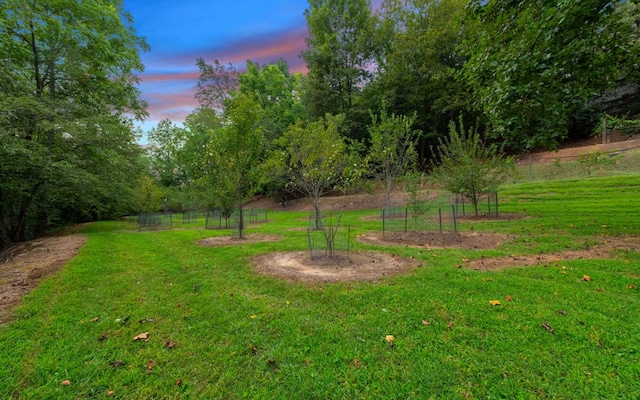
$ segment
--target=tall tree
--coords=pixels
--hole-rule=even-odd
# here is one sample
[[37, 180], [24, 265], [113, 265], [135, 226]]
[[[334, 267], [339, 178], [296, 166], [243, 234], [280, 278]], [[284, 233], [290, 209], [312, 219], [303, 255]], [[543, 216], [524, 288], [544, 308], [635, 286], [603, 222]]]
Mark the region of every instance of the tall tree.
[[490, 121], [493, 137], [503, 139], [509, 147], [521, 150], [529, 150], [537, 146], [554, 147], [567, 135], [567, 117], [583, 107], [587, 101], [597, 96], [605, 89], [613, 86], [624, 74], [627, 61], [630, 29], [620, 30], [620, 22], [615, 13], [616, 9], [625, 5], [626, 1], [588, 0], [514, 2], [507, 0], [475, 0], [470, 3], [470, 24], [474, 24], [475, 33], [466, 46], [470, 58], [465, 67], [465, 75], [477, 95], [477, 103]]
[[[308, 72], [304, 90], [307, 109], [311, 118], [320, 118], [327, 114], [345, 114], [347, 130], [357, 130], [358, 109], [353, 107], [358, 103], [357, 97], [370, 79], [372, 70], [375, 66], [373, 55], [373, 17], [369, 0], [309, 0], [309, 8], [305, 11], [309, 32], [306, 49], [302, 55], [307, 64]], [[360, 136], [362, 132], [350, 132], [351, 136]], [[366, 108], [362, 114], [366, 116]], [[359, 128], [365, 129], [365, 124]]]
[[462, 84], [456, 77], [465, 60], [458, 47], [466, 35], [463, 22], [467, 0], [384, 0], [379, 12], [380, 16], [377, 28], [378, 48], [377, 54], [378, 72], [369, 90], [376, 106], [383, 101], [388, 105], [389, 112], [399, 115], [410, 115], [417, 112], [416, 127], [424, 131], [424, 138], [432, 143], [439, 137], [447, 135], [448, 123], [466, 108], [468, 97]]
[[158, 123], [158, 125], [150, 130], [148, 134], [149, 144], [148, 150], [150, 157], [152, 173], [157, 176], [161, 185], [167, 187], [180, 185], [185, 182], [186, 178], [184, 169], [180, 163], [180, 154], [183, 150], [186, 144], [187, 134], [186, 130], [177, 126], [167, 118]]
[[238, 73], [232, 64], [223, 65], [216, 59], [213, 64], [207, 64], [204, 59], [198, 57], [196, 64], [200, 70], [200, 76], [197, 85], [196, 99], [198, 100], [200, 107], [208, 108], [222, 112], [226, 101], [230, 98], [232, 93], [238, 89]]
[[299, 96], [300, 91], [301, 73], [291, 73], [285, 60], [281, 59], [277, 62], [269, 64], [262, 67], [251, 61], [247, 61], [247, 71], [238, 76], [240, 94], [244, 93], [252, 96], [261, 109], [260, 124], [268, 144], [282, 135], [285, 130], [299, 118], [302, 117], [303, 111]]
[[30, 1], [7, 0], [0, 3], [0, 90], [3, 94], [0, 105], [0, 246], [42, 233], [51, 225], [82, 219], [91, 219], [111, 215], [123, 210], [123, 199], [131, 194], [131, 185], [137, 178], [139, 152], [135, 143], [136, 133], [128, 115], [140, 118], [146, 115], [144, 102], [140, 100], [135, 72], [143, 69], [138, 53], [148, 48], [147, 43], [136, 35], [131, 17], [124, 9], [122, 1], [104, 2], [93, 0], [79, 2], [34, 0]]

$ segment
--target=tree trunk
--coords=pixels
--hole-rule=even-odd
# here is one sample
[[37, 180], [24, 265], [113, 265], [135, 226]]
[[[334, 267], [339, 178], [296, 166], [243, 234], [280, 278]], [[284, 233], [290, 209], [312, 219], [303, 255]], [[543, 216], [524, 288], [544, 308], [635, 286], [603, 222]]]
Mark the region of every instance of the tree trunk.
[[316, 230], [320, 229], [320, 212], [317, 198], [314, 198], [313, 204], [315, 213], [315, 228]]

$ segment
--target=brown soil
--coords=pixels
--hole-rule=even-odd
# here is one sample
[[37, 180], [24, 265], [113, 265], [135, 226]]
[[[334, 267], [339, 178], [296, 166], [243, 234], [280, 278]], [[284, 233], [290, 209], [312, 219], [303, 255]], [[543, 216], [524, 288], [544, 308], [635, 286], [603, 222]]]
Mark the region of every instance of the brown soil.
[[562, 261], [581, 259], [609, 259], [615, 257], [615, 253], [621, 251], [638, 251], [640, 248], [640, 236], [631, 236], [627, 237], [617, 237], [609, 238], [602, 243], [583, 250], [573, 250], [561, 252], [536, 255], [523, 255], [494, 258], [485, 258], [464, 262], [459, 266], [477, 270], [489, 270], [494, 271], [514, 267], [519, 267], [543, 265], [556, 265]]
[[228, 236], [219, 236], [207, 238], [200, 240], [197, 244], [204, 246], [216, 246], [237, 245], [255, 243], [262, 242], [266, 242], [277, 241], [282, 239], [282, 237], [274, 235], [249, 234], [241, 239], [236, 237]]
[[472, 249], [490, 249], [498, 247], [511, 237], [503, 235], [484, 233], [461, 233], [457, 234], [451, 233], [427, 232], [387, 233], [383, 239], [381, 232], [370, 232], [356, 237], [362, 243], [378, 245], [395, 245], [415, 247], [427, 249], [449, 248]]
[[261, 255], [253, 259], [254, 271], [295, 282], [321, 282], [360, 281], [376, 281], [388, 276], [407, 272], [421, 265], [416, 260], [408, 259], [389, 254], [370, 252], [350, 252], [348, 256], [340, 255], [331, 258], [327, 257], [311, 258], [308, 252], [281, 252]]
[[75, 256], [86, 241], [86, 237], [79, 235], [68, 235], [64, 236], [47, 237], [19, 244], [12, 247], [0, 254], [0, 322], [4, 323], [11, 318], [11, 309], [18, 304], [22, 297], [37, 286], [40, 281], [62, 269], [66, 262]]

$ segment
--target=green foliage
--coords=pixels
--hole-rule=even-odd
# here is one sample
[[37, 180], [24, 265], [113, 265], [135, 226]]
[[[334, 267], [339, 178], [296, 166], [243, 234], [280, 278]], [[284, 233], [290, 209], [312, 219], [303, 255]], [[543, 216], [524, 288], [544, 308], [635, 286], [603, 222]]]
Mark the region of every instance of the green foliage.
[[593, 151], [588, 153], [580, 155], [578, 159], [578, 163], [584, 168], [590, 178], [595, 167], [596, 168], [614, 164], [615, 163], [611, 157], [607, 154], [599, 151]]
[[504, 141], [507, 147], [519, 150], [530, 150], [537, 146], [553, 148], [567, 135], [568, 116], [584, 107], [587, 101], [599, 95], [604, 89], [613, 87], [630, 71], [638, 70], [629, 67], [629, 54], [638, 52], [632, 43], [632, 30], [628, 29], [628, 23], [619, 18], [616, 11], [625, 5], [625, 1], [605, 1], [601, 0], [517, 2], [502, 0], [479, 1], [471, 1], [469, 25], [474, 29], [465, 48], [470, 57], [464, 68], [464, 73], [492, 127], [491, 135]]
[[431, 210], [432, 206], [429, 202], [429, 193], [424, 191], [427, 178], [425, 174], [418, 172], [414, 172], [405, 176], [405, 184], [408, 195], [405, 201], [405, 204], [411, 215], [414, 221], [414, 231], [417, 226], [417, 221]]
[[161, 185], [167, 187], [180, 185], [186, 181], [185, 172], [179, 162], [179, 155], [185, 146], [186, 136], [185, 130], [178, 127], [169, 120], [166, 119], [159, 122], [157, 126], [151, 129], [148, 134], [149, 146], [148, 151], [151, 162], [152, 174], [157, 176]]
[[305, 12], [309, 33], [307, 40], [307, 49], [302, 54], [309, 70], [303, 86], [304, 100], [308, 115], [312, 118], [321, 118], [326, 114], [345, 114], [345, 131], [349, 137], [358, 138], [363, 134], [364, 127], [359, 122], [361, 110], [359, 97], [362, 89], [370, 78], [373, 65], [373, 33], [374, 21], [369, 0], [311, 0], [308, 8]]
[[196, 64], [200, 70], [200, 76], [197, 85], [196, 99], [197, 99], [201, 108], [205, 108], [221, 112], [224, 108], [226, 102], [238, 88], [238, 73], [235, 69], [232, 64], [227, 65], [223, 65], [216, 59], [213, 64], [208, 64], [201, 58], [197, 58]]
[[277, 63], [264, 65], [261, 69], [258, 64], [250, 61], [247, 62], [247, 71], [238, 76], [240, 93], [245, 93], [252, 96], [261, 109], [260, 121], [259, 123], [266, 139], [266, 145], [270, 146], [271, 142], [281, 136], [289, 125], [293, 124], [303, 113], [303, 106], [299, 99], [300, 85], [302, 74], [298, 72], [291, 75], [286, 60], [280, 59]]
[[378, 97], [376, 105], [382, 100], [388, 104], [389, 111], [399, 115], [410, 115], [417, 113], [416, 125], [425, 133], [446, 136], [451, 115], [456, 115], [467, 108], [469, 94], [461, 82], [456, 76], [465, 60], [457, 49], [467, 33], [463, 23], [466, 0], [384, 0], [379, 11], [380, 20], [377, 26], [377, 57], [378, 70], [368, 90]]
[[496, 192], [501, 185], [513, 174], [515, 165], [512, 158], [503, 156], [500, 147], [493, 145], [485, 145], [476, 129], [471, 128], [467, 133], [461, 117], [457, 128], [453, 120], [450, 124], [449, 138], [445, 140], [440, 140], [440, 144], [436, 150], [439, 157], [439, 164], [434, 164], [431, 174], [433, 181], [452, 193], [459, 194], [470, 200], [477, 216], [478, 210], [478, 200], [479, 196]]
[[369, 130], [371, 143], [365, 160], [368, 166], [369, 171], [384, 189], [387, 209], [391, 211], [391, 196], [397, 179], [416, 170], [417, 164], [417, 155], [415, 144], [420, 136], [421, 132], [412, 128], [417, 116], [415, 112], [411, 117], [388, 114], [384, 105], [379, 117], [371, 112], [372, 121]]
[[146, 42], [134, 34], [131, 16], [124, 11], [122, 0], [108, 3], [95, 1], [69, 2], [62, 1], [28, 2], [10, 0], [0, 3], [0, 91], [3, 95], [0, 104], [0, 248], [11, 242], [24, 240], [66, 223], [116, 216], [127, 211], [131, 205], [132, 187], [140, 176], [139, 149], [135, 142], [136, 134], [128, 115], [143, 118], [147, 113], [135, 85], [139, 79], [133, 73], [143, 69], [138, 53], [148, 48]]
[[308, 123], [300, 121], [291, 126], [277, 142], [281, 150], [274, 155], [280, 168], [289, 178], [289, 185], [304, 194], [311, 199], [316, 215], [316, 228], [319, 228], [320, 212], [318, 201], [321, 196], [331, 191], [348, 175], [344, 175], [344, 171], [349, 162], [346, 143], [339, 133], [340, 126], [344, 119], [342, 115], [335, 116], [326, 115], [324, 119]]
[[[636, 117], [635, 119], [624, 116], [617, 117], [610, 115], [605, 115], [606, 123], [607, 129], [611, 129], [616, 131], [624, 135], [632, 135], [640, 133], [640, 117]], [[596, 133], [600, 133], [602, 129], [602, 123], [595, 127]]]
[[140, 180], [133, 193], [134, 199], [132, 210], [137, 213], [145, 213], [158, 212], [162, 210], [163, 201], [166, 197], [166, 188], [161, 187], [156, 180], [147, 175], [143, 175]]
[[[236, 94], [226, 102], [225, 113], [228, 123], [212, 133], [212, 137], [207, 146], [208, 163], [206, 172], [206, 177], [211, 185], [217, 192], [214, 200], [222, 211], [228, 211], [231, 204], [235, 204], [238, 211], [238, 216], [242, 216], [244, 202], [251, 198], [255, 193], [264, 173], [262, 162], [264, 151], [264, 137], [258, 125], [259, 107], [250, 96], [243, 94]], [[242, 217], [240, 217], [239, 230], [242, 239], [244, 229]]]

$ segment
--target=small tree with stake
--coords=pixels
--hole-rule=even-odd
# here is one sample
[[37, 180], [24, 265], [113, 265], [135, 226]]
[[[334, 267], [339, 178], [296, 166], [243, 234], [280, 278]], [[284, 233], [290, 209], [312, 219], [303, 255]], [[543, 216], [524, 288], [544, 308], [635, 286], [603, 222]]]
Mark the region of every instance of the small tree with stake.
[[463, 121], [460, 116], [459, 129], [453, 121], [449, 124], [449, 138], [441, 140], [436, 152], [439, 157], [439, 164], [434, 164], [431, 176], [434, 182], [453, 193], [462, 195], [472, 203], [476, 217], [478, 214], [478, 200], [481, 195], [492, 193], [515, 172], [515, 165], [512, 157], [504, 157], [501, 147], [494, 145], [486, 145], [480, 136], [476, 128], [472, 128], [465, 132]]
[[308, 123], [300, 121], [290, 127], [278, 141], [282, 150], [277, 153], [279, 167], [285, 170], [289, 178], [289, 185], [294, 187], [311, 199], [315, 213], [315, 228], [320, 229], [320, 211], [318, 202], [321, 196], [332, 191], [342, 175], [342, 171], [345, 167], [345, 163], [347, 146], [339, 133], [339, 127], [344, 119], [342, 115], [334, 116], [328, 115], [323, 119]]
[[418, 156], [415, 147], [415, 142], [419, 137], [422, 131], [411, 129], [417, 116], [414, 112], [412, 117], [388, 115], [384, 105], [379, 117], [373, 114], [371, 115], [372, 123], [368, 128], [371, 136], [371, 145], [366, 160], [372, 174], [385, 190], [385, 207], [391, 211], [391, 194], [397, 180], [406, 174], [415, 171]]

